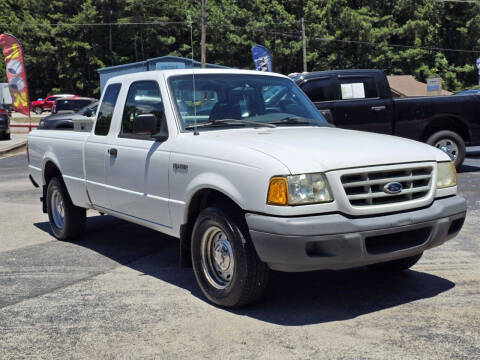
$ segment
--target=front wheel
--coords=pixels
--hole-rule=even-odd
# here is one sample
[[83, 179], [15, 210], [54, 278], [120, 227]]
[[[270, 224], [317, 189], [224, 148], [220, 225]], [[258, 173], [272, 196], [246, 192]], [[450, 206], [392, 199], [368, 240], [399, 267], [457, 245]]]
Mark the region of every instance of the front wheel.
[[456, 167], [460, 166], [463, 162], [465, 158], [466, 154], [466, 146], [464, 141], [461, 136], [454, 132], [447, 130], [437, 132], [432, 135], [427, 139], [427, 143], [445, 152], [451, 159], [454, 163]]
[[65, 186], [61, 180], [55, 177], [48, 183], [46, 200], [47, 202], [47, 211], [52, 232], [55, 237], [60, 240], [70, 240], [74, 239], [82, 234], [84, 230], [86, 222], [86, 209], [75, 206], [72, 202]]
[[41, 115], [43, 111], [42, 107], [38, 106], [37, 106], [35, 107], [34, 107], [33, 111], [36, 113], [34, 114]]
[[267, 285], [269, 274], [269, 268], [259, 258], [250, 239], [245, 221], [240, 214], [236, 214], [225, 206], [220, 205], [207, 208], [201, 212], [197, 219], [193, 230], [191, 246], [192, 263], [197, 281], [204, 295], [215, 304], [226, 307], [236, 307], [246, 305], [255, 301], [261, 297]]
[[381, 263], [368, 265], [371, 270], [382, 272], [399, 272], [407, 270], [413, 266], [419, 261], [423, 254], [423, 251], [422, 253], [409, 257], [395, 260]]

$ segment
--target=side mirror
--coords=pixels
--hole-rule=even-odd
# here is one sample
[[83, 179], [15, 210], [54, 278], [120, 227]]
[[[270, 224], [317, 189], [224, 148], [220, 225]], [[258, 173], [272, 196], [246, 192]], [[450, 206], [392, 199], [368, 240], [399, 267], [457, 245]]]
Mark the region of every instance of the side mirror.
[[161, 131], [161, 132], [152, 135], [152, 138], [156, 139], [155, 140], [155, 141], [160, 142], [165, 142], [168, 138], [168, 132], [164, 131]]
[[334, 121], [333, 116], [333, 115], [330, 109], [318, 109], [319, 113], [326, 119], [328, 123], [333, 124]]
[[92, 110], [90, 109], [86, 109], [86, 110], [83, 115], [86, 117], [92, 117], [93, 113], [92, 115]]
[[134, 134], [143, 135], [151, 135], [157, 133], [157, 126], [158, 118], [153, 114], [140, 114], [134, 118], [133, 125], [133, 129], [132, 129]]

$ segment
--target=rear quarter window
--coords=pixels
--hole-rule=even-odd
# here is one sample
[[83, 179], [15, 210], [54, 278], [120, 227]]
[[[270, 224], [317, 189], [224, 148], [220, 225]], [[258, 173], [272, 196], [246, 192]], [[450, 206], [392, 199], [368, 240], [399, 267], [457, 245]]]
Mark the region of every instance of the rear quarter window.
[[98, 114], [94, 132], [95, 135], [106, 136], [109, 131], [114, 110], [119, 93], [121, 88], [121, 84], [112, 84], [107, 87], [101, 104], [100, 109]]

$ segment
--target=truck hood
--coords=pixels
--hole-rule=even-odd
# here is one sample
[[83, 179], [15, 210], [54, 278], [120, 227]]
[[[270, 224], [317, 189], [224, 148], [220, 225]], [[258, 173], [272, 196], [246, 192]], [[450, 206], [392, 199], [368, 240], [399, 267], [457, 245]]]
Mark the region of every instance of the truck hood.
[[206, 135], [216, 141], [226, 142], [225, 146], [242, 146], [275, 158], [286, 166], [293, 174], [326, 171], [348, 168], [413, 162], [432, 161], [448, 161], [449, 157], [438, 149], [422, 143], [415, 141], [393, 136], [364, 132], [325, 127], [278, 127], [273, 129], [263, 128], [259, 129], [229, 130], [205, 132], [200, 136]]

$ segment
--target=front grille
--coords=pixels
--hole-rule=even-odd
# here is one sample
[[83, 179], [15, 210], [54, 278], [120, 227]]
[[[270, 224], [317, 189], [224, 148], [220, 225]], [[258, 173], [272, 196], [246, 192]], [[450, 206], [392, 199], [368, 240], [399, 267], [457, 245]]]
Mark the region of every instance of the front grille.
[[[419, 199], [425, 197], [429, 192], [432, 185], [432, 167], [417, 167], [382, 171], [367, 171], [359, 173], [342, 175], [341, 181], [351, 205], [356, 206], [366, 206], [388, 204], [402, 202]], [[385, 191], [383, 187], [392, 182], [399, 182], [402, 186], [402, 190], [396, 194], [392, 194]]]

